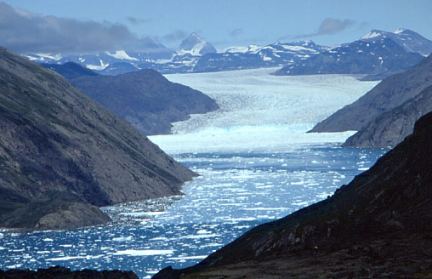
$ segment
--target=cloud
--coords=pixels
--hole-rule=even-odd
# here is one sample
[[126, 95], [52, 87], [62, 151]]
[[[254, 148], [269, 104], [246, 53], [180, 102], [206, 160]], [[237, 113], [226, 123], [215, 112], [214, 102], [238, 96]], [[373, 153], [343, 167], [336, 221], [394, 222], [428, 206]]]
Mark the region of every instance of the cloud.
[[141, 18], [131, 16], [127, 17], [126, 18], [127, 22], [133, 25], [139, 25], [147, 23], [152, 21], [151, 19], [147, 18]]
[[244, 34], [244, 30], [240, 28], [236, 28], [229, 32], [229, 35], [234, 38], [237, 38]]
[[176, 30], [174, 31], [169, 33], [162, 36], [162, 40], [169, 42], [175, 42], [180, 41], [186, 38], [189, 34], [189, 33], [183, 30]]
[[338, 33], [343, 31], [350, 27], [355, 23], [353, 20], [347, 19], [342, 19], [344, 20], [333, 18], [325, 18], [321, 23], [317, 31], [309, 34], [304, 34], [296, 36], [296, 38], [301, 38], [314, 37], [324, 35], [330, 35]]
[[127, 49], [140, 50], [145, 50], [149, 52], [160, 50], [161, 45], [148, 38], [140, 38], [130, 32], [126, 26], [107, 22], [81, 21], [73, 19], [50, 16], [43, 16], [17, 10], [3, 2], [0, 2], [0, 45], [7, 48], [20, 53], [33, 52], [64, 52], [68, 53], [87, 52], [93, 52], [105, 50]]

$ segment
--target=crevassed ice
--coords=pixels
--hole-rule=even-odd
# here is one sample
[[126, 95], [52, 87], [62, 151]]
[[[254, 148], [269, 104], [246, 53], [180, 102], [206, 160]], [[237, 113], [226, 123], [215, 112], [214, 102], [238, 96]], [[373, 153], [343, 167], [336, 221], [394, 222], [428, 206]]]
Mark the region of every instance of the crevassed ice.
[[212, 113], [192, 115], [189, 120], [175, 123], [173, 129], [174, 135], [163, 135], [149, 137], [169, 153], [265, 150], [272, 151], [286, 151], [303, 144], [308, 144], [342, 142], [354, 132], [336, 133], [306, 133], [315, 124], [342, 107], [354, 101], [374, 86], [377, 81], [359, 81], [355, 77], [347, 75], [278, 76], [271, 75], [277, 68], [260, 69], [194, 74], [181, 74], [165, 75], [169, 80], [190, 86], [203, 92], [216, 100], [221, 109]]

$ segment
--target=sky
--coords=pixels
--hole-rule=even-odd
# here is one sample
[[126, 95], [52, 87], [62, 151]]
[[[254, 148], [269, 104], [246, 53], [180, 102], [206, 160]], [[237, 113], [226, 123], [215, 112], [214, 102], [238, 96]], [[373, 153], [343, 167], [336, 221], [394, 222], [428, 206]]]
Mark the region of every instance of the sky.
[[[151, 0], [6, 0], [0, 6], [0, 38], [15, 46], [27, 44], [32, 48], [50, 49], [42, 40], [50, 41], [59, 51], [63, 48], [74, 52], [70, 45], [76, 46], [74, 50], [86, 49], [93, 50], [111, 45], [115, 48], [140, 44], [148, 47], [149, 42], [141, 38], [150, 38], [172, 48], [176, 47], [183, 38], [192, 32], [196, 32], [213, 44], [220, 50], [229, 46], [236, 46], [252, 44], [264, 44], [280, 41], [289, 41], [309, 39], [318, 43], [332, 46], [357, 39], [372, 29], [392, 31], [399, 27], [411, 29], [432, 40], [432, 18], [430, 14], [432, 10], [432, 1], [427, 0], [311, 0]], [[57, 36], [53, 36], [45, 34], [46, 30], [56, 30]], [[8, 8], [16, 9], [17, 13], [10, 17], [11, 12]], [[69, 41], [75, 36], [75, 40]]]

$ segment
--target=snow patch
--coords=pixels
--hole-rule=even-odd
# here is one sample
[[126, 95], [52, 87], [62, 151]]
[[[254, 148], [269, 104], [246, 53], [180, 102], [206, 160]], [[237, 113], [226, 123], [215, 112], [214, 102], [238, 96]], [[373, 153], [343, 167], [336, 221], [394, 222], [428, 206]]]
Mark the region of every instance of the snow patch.
[[134, 61], [138, 61], [138, 59], [134, 57], [129, 56], [125, 50], [118, 50], [113, 53], [107, 52], [106, 53], [106, 54], [114, 58], [122, 60]]
[[91, 70], [94, 70], [99, 71], [103, 70], [109, 66], [109, 63], [104, 63], [104, 61], [100, 59], [99, 61], [100, 63], [99, 65], [89, 64], [86, 65], [87, 68]]

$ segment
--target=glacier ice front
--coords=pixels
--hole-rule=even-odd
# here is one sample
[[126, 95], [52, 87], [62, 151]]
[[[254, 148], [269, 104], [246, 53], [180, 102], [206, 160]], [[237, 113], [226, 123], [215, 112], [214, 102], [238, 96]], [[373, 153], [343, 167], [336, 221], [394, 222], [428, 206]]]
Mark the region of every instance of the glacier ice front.
[[272, 75], [276, 68], [249, 70], [193, 74], [175, 74], [166, 76], [169, 80], [187, 85], [200, 90], [216, 100], [221, 110], [205, 114], [194, 115], [187, 121], [175, 123], [173, 129], [174, 135], [151, 136], [151, 140], [161, 146], [165, 151], [173, 153], [195, 152], [240, 151], [264, 150], [279, 151], [286, 151], [304, 144], [309, 144], [343, 142], [353, 132], [320, 134], [310, 134], [306, 133], [313, 125], [322, 120], [338, 109], [354, 101], [378, 83], [374, 81], [359, 81], [355, 77], [346, 75], [283, 76]]

